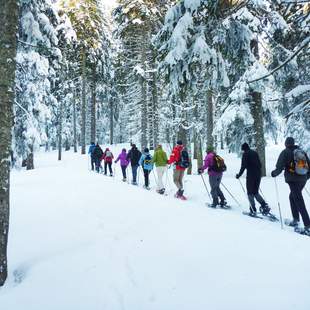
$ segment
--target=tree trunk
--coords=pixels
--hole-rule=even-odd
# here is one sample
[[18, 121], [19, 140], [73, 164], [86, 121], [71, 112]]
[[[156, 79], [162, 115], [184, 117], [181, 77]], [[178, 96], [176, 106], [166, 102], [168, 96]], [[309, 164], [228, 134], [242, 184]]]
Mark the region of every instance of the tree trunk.
[[[250, 90], [251, 103], [250, 108], [251, 113], [254, 121], [253, 127], [256, 149], [259, 155], [262, 165], [262, 176], [266, 176], [266, 162], [265, 149], [264, 128], [263, 111], [262, 98], [262, 94], [254, 90]], [[257, 60], [259, 60], [259, 53], [258, 40], [254, 39], [251, 42], [251, 48], [253, 53]]]
[[256, 149], [259, 155], [262, 165], [262, 176], [266, 176], [266, 168], [265, 149], [264, 128], [263, 114], [262, 99], [262, 93], [253, 91], [249, 93], [252, 98], [251, 105], [251, 112], [254, 122], [253, 126], [254, 132], [255, 143]]
[[[141, 76], [140, 78], [141, 92], [141, 148], [143, 151], [143, 148], [147, 147], [147, 104], [146, 81], [145, 76]], [[145, 44], [143, 44], [141, 52], [141, 61], [143, 68], [143, 74], [145, 74], [146, 70], [146, 48]]]
[[57, 132], [58, 138], [58, 161], [61, 161], [62, 157], [62, 132], [63, 114], [63, 107], [62, 100], [60, 100], [60, 104], [58, 114], [58, 134]]
[[84, 47], [82, 48], [81, 57], [82, 79], [82, 97], [81, 116], [82, 120], [81, 125], [81, 154], [86, 154], [86, 52]]
[[13, 107], [15, 95], [14, 90], [15, 86], [16, 54], [16, 39], [18, 23], [18, 0], [6, 0], [0, 2], [0, 89], [0, 121], [1, 125], [0, 130], [0, 286], [4, 285], [8, 275], [7, 266], [7, 248], [9, 227], [10, 195], [10, 155], [12, 138], [11, 134], [13, 115]]
[[73, 143], [74, 151], [76, 154], [77, 150], [77, 128], [76, 111], [76, 90], [74, 90], [73, 105]]
[[213, 129], [213, 96], [212, 91], [210, 88], [207, 92], [207, 145], [210, 146], [214, 146]]
[[110, 144], [112, 145], [114, 141], [114, 109], [113, 98], [110, 98], [110, 105], [109, 103], [110, 107]]
[[34, 158], [33, 149], [33, 145], [30, 145], [29, 148], [29, 153], [27, 154], [26, 165], [26, 170], [33, 170], [34, 168]]
[[91, 86], [91, 142], [96, 142], [96, 67], [94, 64], [93, 69], [92, 75], [93, 80]]

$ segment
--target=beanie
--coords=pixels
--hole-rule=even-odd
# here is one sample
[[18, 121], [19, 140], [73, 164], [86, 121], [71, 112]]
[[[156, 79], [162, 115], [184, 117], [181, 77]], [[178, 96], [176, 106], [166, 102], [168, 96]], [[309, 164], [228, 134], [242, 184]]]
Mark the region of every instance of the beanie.
[[207, 153], [214, 152], [214, 147], [210, 145], [208, 146], [207, 147], [207, 151], [206, 149]]
[[293, 137], [287, 137], [285, 141], [285, 146], [294, 146], [295, 145], [295, 141]]
[[178, 140], [177, 143], [177, 145], [182, 145], [183, 144], [181, 140]]
[[248, 144], [247, 143], [243, 143], [241, 147], [241, 150], [244, 151], [250, 150], [250, 148]]

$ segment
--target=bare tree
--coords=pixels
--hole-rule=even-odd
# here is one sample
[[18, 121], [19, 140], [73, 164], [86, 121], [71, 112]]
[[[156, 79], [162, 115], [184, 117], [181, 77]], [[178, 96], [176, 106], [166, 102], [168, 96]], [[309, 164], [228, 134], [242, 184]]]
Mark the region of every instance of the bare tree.
[[12, 109], [15, 97], [14, 88], [15, 88], [16, 50], [16, 37], [18, 26], [18, 0], [7, 0], [0, 2], [0, 89], [0, 287], [5, 283], [7, 276], [7, 250], [9, 223], [9, 201], [10, 179], [10, 167], [11, 135], [13, 113]]

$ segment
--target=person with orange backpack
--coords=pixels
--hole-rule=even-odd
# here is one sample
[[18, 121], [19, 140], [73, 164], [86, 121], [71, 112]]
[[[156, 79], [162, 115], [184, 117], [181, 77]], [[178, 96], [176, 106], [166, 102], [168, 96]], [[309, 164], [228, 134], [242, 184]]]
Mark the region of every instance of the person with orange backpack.
[[109, 148], [106, 148], [105, 152], [103, 153], [102, 158], [104, 161], [104, 175], [107, 175], [107, 167], [109, 168], [110, 176], [113, 176], [112, 168], [112, 164], [114, 157], [112, 153]]
[[225, 208], [227, 204], [225, 197], [220, 187], [221, 182], [224, 170], [226, 172], [226, 166], [223, 159], [217, 154], [212, 146], [207, 146], [207, 154], [204, 160], [204, 164], [198, 171], [199, 174], [203, 173], [208, 168], [209, 181], [211, 189], [212, 203], [209, 207], [215, 208], [218, 206]]
[[304, 226], [303, 234], [310, 235], [310, 219], [305, 204], [302, 193], [302, 191], [310, 177], [310, 161], [307, 153], [300, 148], [295, 143], [294, 138], [288, 137], [285, 141], [285, 149], [280, 154], [276, 164], [276, 169], [272, 171], [271, 176], [275, 178], [284, 170], [285, 182], [290, 186], [290, 193], [289, 198], [293, 220], [285, 223], [288, 225], [294, 227], [297, 231], [299, 227], [300, 214], [303, 220]]

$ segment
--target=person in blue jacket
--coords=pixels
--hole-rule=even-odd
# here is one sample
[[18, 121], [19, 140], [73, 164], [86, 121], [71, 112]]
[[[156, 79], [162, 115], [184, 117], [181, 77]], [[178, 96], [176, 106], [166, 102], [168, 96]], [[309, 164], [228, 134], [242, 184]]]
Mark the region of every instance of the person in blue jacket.
[[152, 156], [151, 155], [148, 148], [145, 148], [140, 158], [139, 163], [140, 164], [143, 170], [145, 183], [144, 188], [149, 189], [149, 175], [153, 168]]
[[91, 170], [94, 171], [95, 159], [93, 155], [93, 150], [94, 152], [95, 146], [96, 146], [94, 142], [91, 142], [90, 146], [89, 147], [88, 153], [91, 159]]

